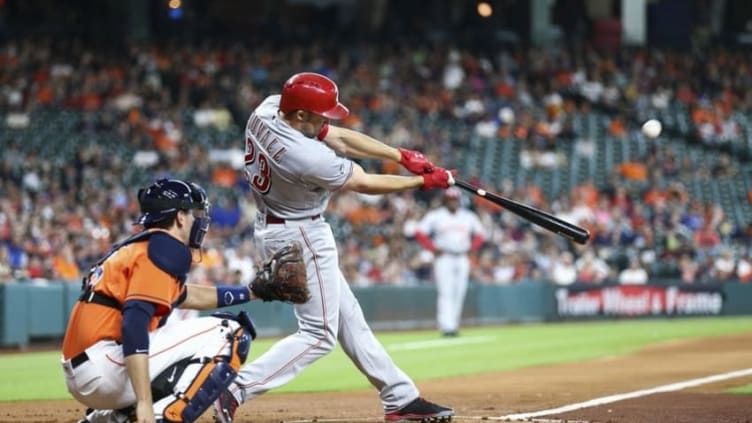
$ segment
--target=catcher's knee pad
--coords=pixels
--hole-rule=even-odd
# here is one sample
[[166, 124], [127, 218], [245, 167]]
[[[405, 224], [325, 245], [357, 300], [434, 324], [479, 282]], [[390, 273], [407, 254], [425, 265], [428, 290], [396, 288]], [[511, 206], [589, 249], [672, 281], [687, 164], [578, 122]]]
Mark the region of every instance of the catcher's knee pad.
[[166, 406], [163, 413], [164, 422], [181, 422], [190, 423], [199, 418], [203, 413], [220, 395], [224, 390], [228, 388], [238, 373], [227, 361], [212, 361], [205, 364], [199, 371], [184, 393], [174, 393], [176, 399]]
[[228, 320], [232, 320], [241, 324], [228, 338], [230, 342], [230, 351], [227, 360], [231, 367], [237, 371], [239, 370], [241, 365], [246, 361], [252, 340], [256, 338], [256, 333], [255, 328], [250, 318], [245, 311], [241, 311], [238, 315], [227, 313], [219, 312], [212, 314], [212, 316], [223, 319], [222, 324], [225, 326], [229, 326]]
[[231, 337], [230, 354], [228, 362], [229, 366], [236, 371], [239, 371], [242, 364], [246, 361], [250, 347], [251, 341], [251, 336], [247, 331], [247, 329], [241, 326], [232, 333]]

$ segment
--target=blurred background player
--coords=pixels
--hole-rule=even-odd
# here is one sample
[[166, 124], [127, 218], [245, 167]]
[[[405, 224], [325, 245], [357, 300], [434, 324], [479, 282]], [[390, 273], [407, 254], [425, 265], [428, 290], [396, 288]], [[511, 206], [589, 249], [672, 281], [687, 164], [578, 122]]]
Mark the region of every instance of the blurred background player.
[[[284, 240], [298, 240], [303, 244], [311, 298], [307, 303], [294, 306], [299, 330], [275, 344], [265, 353], [244, 367], [230, 390], [215, 401], [216, 419], [223, 423], [231, 422], [238, 405], [290, 381], [309, 365], [333, 350], [338, 341], [349, 358], [378, 390], [387, 421], [422, 420], [451, 420], [454, 410], [424, 400], [412, 380], [396, 365], [368, 326], [359, 303], [340, 269], [336, 243], [331, 228], [322, 216], [333, 193], [338, 190], [374, 194], [386, 194], [418, 188], [449, 188], [452, 176], [449, 171], [435, 166], [418, 152], [394, 148], [356, 131], [329, 125], [328, 120], [340, 120], [349, 116], [349, 110], [339, 102], [337, 85], [327, 77], [314, 73], [300, 73], [292, 76], [284, 83], [281, 95], [268, 96], [251, 114], [245, 130], [246, 147], [245, 162], [247, 175], [258, 209], [254, 236], [263, 253], [268, 255]], [[419, 176], [405, 176], [366, 173], [362, 167], [344, 156], [398, 162]]]
[[433, 272], [438, 294], [437, 301], [437, 318], [438, 328], [444, 336], [457, 336], [459, 328], [465, 296], [467, 290], [470, 270], [469, 252], [478, 250], [484, 242], [483, 230], [478, 217], [474, 212], [460, 206], [461, 195], [458, 188], [452, 187], [443, 192], [444, 205], [427, 213], [420, 222], [415, 236], [422, 246], [436, 255], [434, 262]]
[[249, 287], [201, 286], [185, 283], [192, 261], [192, 249], [200, 249], [210, 224], [208, 199], [204, 189], [190, 181], [163, 179], [139, 191], [138, 199], [142, 213], [137, 222], [146, 229], [113, 246], [110, 253], [95, 265], [86, 279], [81, 296], [73, 309], [64, 340], [62, 364], [68, 389], [79, 402], [91, 408], [83, 423], [128, 421], [133, 414], [139, 422], [191, 422], [198, 418], [214, 399], [235, 377], [248, 352], [255, 330], [247, 315], [200, 318], [163, 325], [175, 306], [197, 309], [209, 309], [247, 302], [256, 297]]

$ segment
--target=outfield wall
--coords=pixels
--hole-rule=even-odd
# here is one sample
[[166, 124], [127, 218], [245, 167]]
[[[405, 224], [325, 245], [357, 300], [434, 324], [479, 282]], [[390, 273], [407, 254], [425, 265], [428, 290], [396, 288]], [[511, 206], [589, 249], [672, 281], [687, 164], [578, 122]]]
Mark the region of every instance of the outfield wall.
[[[721, 284], [688, 285], [670, 281], [643, 286], [629, 286], [609, 285], [596, 286], [575, 284], [568, 287], [561, 287], [538, 281], [529, 281], [519, 284], [503, 286], [471, 285], [466, 296], [462, 325], [469, 325], [518, 322], [618, 318], [706, 315], [733, 315], [752, 314], [752, 284], [727, 283]], [[37, 340], [62, 339], [70, 312], [79, 295], [79, 283], [53, 283], [42, 285], [27, 283], [0, 284], [0, 347], [25, 347]], [[435, 328], [436, 294], [434, 285], [419, 286], [381, 286], [353, 288], [372, 327], [377, 330]], [[292, 333], [297, 325], [290, 304], [256, 302], [249, 305], [231, 307], [231, 310], [248, 309], [261, 335], [268, 336]]]

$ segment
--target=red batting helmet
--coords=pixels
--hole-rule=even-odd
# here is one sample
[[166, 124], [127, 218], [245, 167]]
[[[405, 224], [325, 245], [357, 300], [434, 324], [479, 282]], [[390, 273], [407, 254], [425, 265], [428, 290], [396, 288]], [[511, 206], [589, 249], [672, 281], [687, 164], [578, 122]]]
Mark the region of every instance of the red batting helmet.
[[295, 74], [286, 81], [283, 87], [280, 103], [280, 110], [284, 113], [296, 110], [306, 110], [323, 116], [329, 119], [338, 120], [343, 119], [349, 115], [349, 110], [338, 101], [338, 86], [330, 79], [320, 74], [307, 72]]
[[460, 198], [460, 194], [461, 194], [459, 189], [453, 186], [451, 187], [450, 187], [444, 191], [444, 198], [447, 200], [455, 200]]

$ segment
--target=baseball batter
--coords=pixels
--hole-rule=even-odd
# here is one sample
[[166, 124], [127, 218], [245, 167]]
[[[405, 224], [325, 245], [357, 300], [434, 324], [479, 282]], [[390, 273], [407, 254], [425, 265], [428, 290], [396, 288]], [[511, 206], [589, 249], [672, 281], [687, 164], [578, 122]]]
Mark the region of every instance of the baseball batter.
[[[451, 172], [435, 166], [418, 152], [393, 148], [358, 132], [329, 125], [327, 121], [345, 118], [350, 112], [339, 102], [337, 84], [324, 76], [313, 73], [300, 73], [287, 80], [280, 95], [273, 95], [265, 99], [250, 116], [245, 130], [246, 148], [245, 160], [247, 176], [259, 209], [255, 226], [255, 238], [265, 255], [288, 240], [299, 240], [303, 245], [311, 298], [307, 303], [294, 306], [300, 330], [275, 344], [269, 351], [242, 368], [231, 388], [215, 402], [216, 420], [222, 422], [231, 422], [238, 405], [289, 382], [307, 366], [333, 350], [338, 339], [348, 357], [378, 390], [388, 421], [420, 420], [429, 421], [450, 420], [454, 411], [422, 399], [415, 384], [393, 361], [375, 337], [364, 318], [361, 308], [339, 268], [337, 248], [331, 229], [322, 215], [333, 192], [341, 189], [373, 194], [383, 194], [417, 188], [448, 188], [453, 179]], [[397, 161], [418, 176], [401, 176], [366, 173], [361, 167], [343, 156]]]
[[438, 328], [444, 336], [457, 336], [459, 328], [465, 296], [467, 290], [470, 267], [468, 252], [479, 249], [484, 240], [483, 231], [478, 217], [474, 212], [460, 207], [460, 190], [452, 186], [444, 192], [445, 205], [426, 214], [419, 224], [416, 239], [427, 249], [437, 255], [434, 264], [434, 277], [437, 288], [437, 318]]

